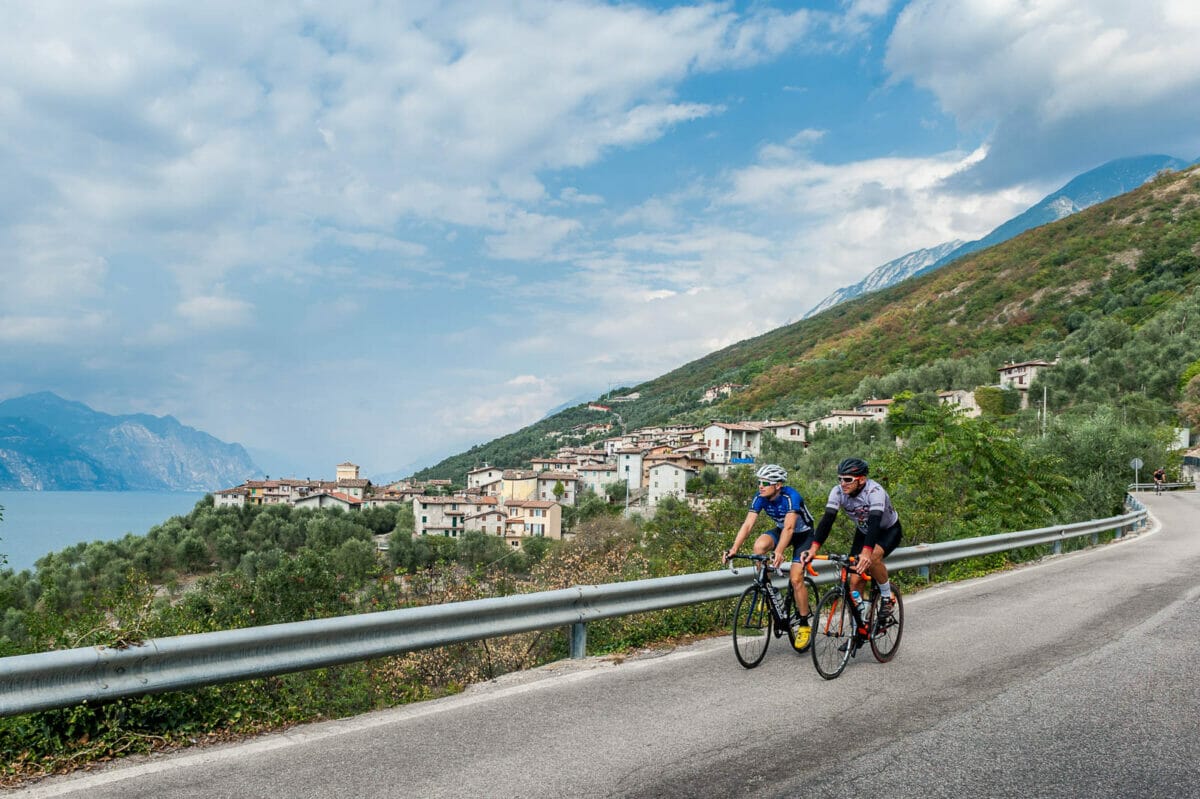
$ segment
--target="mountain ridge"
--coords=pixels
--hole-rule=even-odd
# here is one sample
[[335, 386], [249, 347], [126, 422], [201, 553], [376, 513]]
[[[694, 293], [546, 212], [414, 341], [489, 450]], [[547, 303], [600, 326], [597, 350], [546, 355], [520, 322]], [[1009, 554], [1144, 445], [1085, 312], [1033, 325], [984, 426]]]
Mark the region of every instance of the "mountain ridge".
[[182, 424], [171, 415], [159, 417], [146, 414], [114, 415], [99, 412], [82, 403], [44, 391], [0, 401], [0, 490], [164, 490], [207, 491], [238, 484], [260, 472], [241, 445], [223, 442], [209, 434]]
[[[841, 302], [893, 285], [906, 279], [936, 270], [962, 257], [1008, 240], [1028, 230], [1059, 220], [1137, 188], [1165, 170], [1178, 171], [1194, 164], [1172, 156], [1151, 154], [1115, 159], [1078, 175], [1028, 209], [998, 226], [982, 238], [968, 242], [957, 240], [914, 251], [874, 269], [859, 282], [836, 290], [808, 311], [802, 318], [808, 318]], [[940, 253], [930, 260], [929, 253]]]

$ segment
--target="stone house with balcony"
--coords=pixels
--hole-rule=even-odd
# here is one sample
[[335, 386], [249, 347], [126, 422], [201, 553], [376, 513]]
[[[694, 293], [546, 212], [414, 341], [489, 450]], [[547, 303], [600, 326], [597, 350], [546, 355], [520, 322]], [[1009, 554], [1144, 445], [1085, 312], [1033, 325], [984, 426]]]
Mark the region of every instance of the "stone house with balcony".
[[881, 422], [886, 420], [888, 411], [894, 401], [890, 398], [880, 399], [873, 398], [857, 405], [854, 410], [858, 412], [868, 414], [874, 419]]
[[1055, 366], [1057, 362], [1050, 362], [1041, 360], [1007, 364], [998, 369], [1000, 387], [1006, 389], [1013, 389], [1020, 392], [1020, 407], [1024, 409], [1029, 407], [1029, 390], [1041, 371]]
[[455, 537], [469, 529], [465, 519], [496, 509], [499, 503], [495, 498], [482, 496], [432, 496], [422, 495], [412, 498], [414, 521], [414, 536], [429, 535], [439, 535]]

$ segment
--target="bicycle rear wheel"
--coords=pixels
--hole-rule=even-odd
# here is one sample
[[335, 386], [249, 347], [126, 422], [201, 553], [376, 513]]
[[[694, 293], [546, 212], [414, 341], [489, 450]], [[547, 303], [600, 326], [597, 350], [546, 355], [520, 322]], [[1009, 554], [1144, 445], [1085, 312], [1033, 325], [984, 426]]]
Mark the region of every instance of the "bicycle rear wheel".
[[739, 663], [747, 669], [757, 667], [764, 657], [772, 634], [773, 617], [768, 606], [768, 600], [758, 585], [748, 586], [739, 599], [735, 611], [732, 633], [735, 655]]
[[895, 654], [900, 644], [903, 628], [903, 601], [899, 591], [893, 584], [892, 594], [895, 601], [890, 618], [880, 624], [876, 616], [881, 605], [881, 597], [877, 587], [873, 588], [871, 616], [869, 626], [871, 631], [870, 642], [872, 653], [879, 662], [888, 662]]
[[854, 643], [855, 626], [848, 602], [840, 587], [827, 592], [820, 601], [813, 623], [811, 650], [815, 668], [824, 679], [831, 680], [840, 675], [848, 663]]

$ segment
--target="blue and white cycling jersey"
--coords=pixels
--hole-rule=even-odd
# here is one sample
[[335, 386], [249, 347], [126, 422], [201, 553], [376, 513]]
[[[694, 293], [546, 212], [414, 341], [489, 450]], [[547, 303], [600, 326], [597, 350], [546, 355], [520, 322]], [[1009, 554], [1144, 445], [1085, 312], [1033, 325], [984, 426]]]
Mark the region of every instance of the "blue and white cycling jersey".
[[807, 509], [801, 496], [795, 489], [789, 486], [785, 486], [771, 499], [767, 499], [759, 495], [754, 497], [750, 506], [750, 511], [756, 513], [765, 512], [779, 527], [783, 527], [786, 515], [791, 512], [795, 512], [798, 516], [794, 532], [798, 533], [813, 529], [813, 518]]

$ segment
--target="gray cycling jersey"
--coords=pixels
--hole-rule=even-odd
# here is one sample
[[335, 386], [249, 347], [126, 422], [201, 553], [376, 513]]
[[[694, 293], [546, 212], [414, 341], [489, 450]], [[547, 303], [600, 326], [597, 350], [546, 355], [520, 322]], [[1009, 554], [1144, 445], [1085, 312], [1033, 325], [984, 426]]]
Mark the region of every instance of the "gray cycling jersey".
[[826, 508], [834, 511], [843, 510], [855, 520], [858, 529], [866, 533], [869, 513], [874, 509], [882, 512], [879, 529], [881, 532], [889, 529], [898, 522], [898, 516], [886, 491], [880, 484], [868, 478], [860, 492], [854, 496], [844, 493], [840, 485], [835, 485], [830, 492]]

